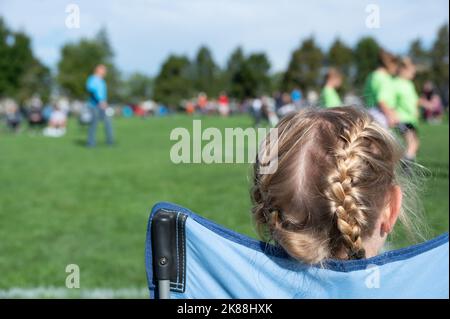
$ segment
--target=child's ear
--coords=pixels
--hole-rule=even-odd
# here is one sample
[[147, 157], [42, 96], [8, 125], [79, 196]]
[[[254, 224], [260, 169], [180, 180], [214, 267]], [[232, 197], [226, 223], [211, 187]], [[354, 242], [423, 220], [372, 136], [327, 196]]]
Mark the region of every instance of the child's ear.
[[392, 187], [387, 195], [389, 199], [388, 205], [383, 213], [383, 219], [381, 225], [381, 230], [388, 234], [392, 231], [401, 211], [402, 201], [403, 194], [400, 186], [396, 185]]

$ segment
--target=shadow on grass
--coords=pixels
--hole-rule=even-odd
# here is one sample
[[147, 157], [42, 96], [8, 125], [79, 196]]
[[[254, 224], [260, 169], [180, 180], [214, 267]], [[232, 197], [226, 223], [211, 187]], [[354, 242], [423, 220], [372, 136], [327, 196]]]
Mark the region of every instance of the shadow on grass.
[[86, 139], [82, 138], [77, 138], [73, 140], [73, 144], [79, 147], [87, 148], [87, 144]]
[[101, 141], [94, 146], [88, 146], [87, 143], [86, 139], [82, 138], [75, 138], [77, 139], [73, 139], [73, 144], [78, 147], [80, 147], [86, 149], [106, 148], [116, 148], [118, 145], [117, 141], [112, 144], [109, 144]]

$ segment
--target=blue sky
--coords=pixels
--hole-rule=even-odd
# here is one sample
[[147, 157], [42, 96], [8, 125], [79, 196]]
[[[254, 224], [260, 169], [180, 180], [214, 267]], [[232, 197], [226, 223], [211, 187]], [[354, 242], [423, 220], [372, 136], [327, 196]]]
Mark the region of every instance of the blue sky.
[[[321, 48], [327, 49], [337, 35], [350, 45], [354, 45], [359, 37], [366, 35], [374, 36], [382, 45], [398, 53], [405, 52], [411, 40], [420, 36], [427, 46], [432, 42], [438, 27], [448, 21], [449, 4], [447, 0], [417, 0], [413, 1], [399, 0], [392, 1], [360, 0], [321, 0], [317, 1], [273, 0], [100, 0], [93, 1], [79, 0], [65, 1], [57, 0], [0, 0], [0, 14], [11, 28], [24, 30], [31, 36], [36, 54], [47, 65], [54, 68], [58, 60], [61, 46], [65, 43], [86, 36], [93, 36], [103, 25], [107, 29], [115, 54], [115, 60], [120, 69], [127, 73], [137, 71], [154, 76], [169, 53], [184, 54], [193, 57], [199, 46], [204, 44], [210, 47], [217, 62], [222, 66], [231, 52], [240, 44], [246, 52], [265, 51], [272, 62], [272, 71], [282, 70], [286, 67], [291, 53], [306, 36], [314, 35]], [[66, 6], [72, 2], [80, 7], [80, 29], [70, 29], [65, 26]], [[365, 7], [370, 4], [376, 4], [380, 10], [380, 29], [371, 29], [366, 27], [367, 12]]]

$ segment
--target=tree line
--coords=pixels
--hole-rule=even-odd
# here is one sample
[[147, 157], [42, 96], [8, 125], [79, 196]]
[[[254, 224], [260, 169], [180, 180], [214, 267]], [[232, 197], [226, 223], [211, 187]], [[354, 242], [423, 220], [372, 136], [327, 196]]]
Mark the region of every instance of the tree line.
[[0, 16], [0, 98], [5, 97], [11, 97], [21, 102], [29, 98], [34, 94], [38, 94], [44, 99], [48, 99], [52, 80], [49, 68], [42, 64], [35, 56], [32, 51], [30, 38], [23, 32], [10, 30], [6, 25], [3, 19]]
[[[202, 45], [192, 59], [185, 55], [171, 55], [166, 58], [156, 76], [150, 77], [142, 73], [135, 73], [125, 77], [114, 63], [114, 54], [108, 38], [107, 32], [102, 28], [94, 38], [84, 38], [75, 42], [67, 43], [61, 48], [61, 54], [55, 75], [33, 55], [30, 38], [22, 32], [11, 31], [0, 17], [0, 97], [12, 97], [21, 102], [37, 92], [43, 100], [48, 99], [52, 87], [58, 92], [74, 99], [86, 99], [84, 86], [86, 78], [98, 63], [107, 64], [109, 71], [107, 78], [110, 101], [114, 103], [137, 103], [146, 99], [152, 99], [175, 108], [181, 101], [204, 91], [208, 96], [217, 96], [223, 91], [233, 98], [244, 99], [271, 93], [275, 91], [287, 91], [298, 88], [304, 91], [320, 89], [327, 66], [333, 66], [343, 73], [345, 80], [341, 89], [344, 93], [351, 90], [360, 95], [365, 78], [377, 65], [377, 57], [380, 45], [373, 37], [362, 37], [353, 48], [340, 39], [336, 38], [327, 51], [323, 50], [312, 36], [301, 41], [299, 45], [292, 53], [286, 70], [282, 72], [271, 72], [271, 62], [264, 52], [247, 53], [240, 47], [234, 49], [223, 68], [216, 62], [210, 49]], [[448, 99], [449, 67], [448, 53], [449, 47], [448, 24], [444, 24], [438, 30], [432, 45], [428, 48], [424, 46], [421, 39], [416, 39], [411, 42], [407, 54], [419, 65], [416, 83], [418, 88], [427, 80], [432, 80], [444, 98]]]

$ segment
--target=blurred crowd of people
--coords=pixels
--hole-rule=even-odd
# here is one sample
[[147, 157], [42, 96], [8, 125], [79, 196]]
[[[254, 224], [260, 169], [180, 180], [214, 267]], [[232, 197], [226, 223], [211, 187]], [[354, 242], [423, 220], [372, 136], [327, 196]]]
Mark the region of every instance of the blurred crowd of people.
[[[18, 133], [26, 130], [33, 134], [41, 133], [46, 136], [53, 137], [60, 137], [65, 135], [67, 127], [67, 122], [69, 117], [76, 118], [81, 125], [86, 126], [92, 122], [92, 115], [85, 101], [74, 100], [72, 101], [65, 97], [59, 97], [51, 98], [48, 103], [43, 103], [39, 96], [35, 96], [31, 99], [21, 104], [10, 98], [5, 98], [0, 100], [0, 120], [9, 132]], [[122, 117], [127, 118], [136, 117], [163, 116], [169, 114], [169, 110], [166, 106], [157, 103], [151, 100], [147, 100], [140, 103], [125, 105], [111, 105], [106, 111], [106, 115], [110, 117]]]
[[[424, 84], [420, 96], [413, 82], [416, 76], [417, 67], [408, 56], [399, 57], [381, 49], [378, 58], [378, 66], [367, 76], [364, 87], [363, 105], [377, 122], [386, 128], [390, 128], [398, 132], [404, 140], [406, 148], [404, 156], [406, 168], [410, 169], [412, 164], [416, 159], [420, 143], [418, 125], [421, 118], [431, 123], [440, 122], [444, 114], [444, 106], [432, 83], [428, 80]], [[343, 76], [337, 69], [330, 68], [326, 74], [325, 83], [321, 93], [321, 106], [326, 107], [335, 107], [343, 104], [337, 91], [342, 84]]]
[[[182, 107], [187, 114], [214, 114], [224, 116], [235, 114], [249, 113], [254, 119], [255, 126], [268, 124], [274, 126], [277, 124], [278, 120], [290, 112], [298, 110], [304, 107], [335, 107], [345, 105], [351, 105], [371, 107], [375, 101], [369, 101], [367, 89], [367, 82], [363, 95], [358, 95], [350, 89], [344, 96], [339, 93], [343, 80], [343, 76], [336, 68], [330, 67], [325, 75], [323, 85], [320, 92], [310, 90], [303, 94], [302, 90], [296, 88], [288, 92], [275, 92], [271, 95], [263, 95], [241, 100], [237, 100], [229, 97], [224, 91], [220, 93], [218, 97], [209, 97], [203, 92], [190, 99], [182, 101]], [[444, 114], [444, 106], [440, 97], [431, 81], [426, 81], [418, 98], [417, 110], [419, 111], [418, 117], [430, 123], [440, 123]], [[397, 68], [394, 75], [398, 80], [402, 78]], [[413, 81], [414, 74], [407, 79]], [[371, 74], [366, 81], [370, 83]], [[391, 88], [395, 91], [395, 82]], [[376, 75], [380, 70], [373, 71]]]
[[33, 96], [30, 100], [26, 101], [22, 106], [12, 99], [7, 98], [0, 101], [0, 117], [3, 117], [7, 128], [9, 131], [17, 133], [21, 131], [24, 125], [28, 125], [29, 130], [34, 133], [41, 131], [44, 135], [52, 137], [59, 137], [64, 135], [66, 131], [67, 119], [67, 115], [69, 111], [69, 100], [62, 98], [56, 99], [50, 103], [44, 105], [39, 96]]
[[[203, 91], [196, 96], [181, 102], [181, 107], [187, 114], [218, 115], [225, 117], [234, 114], [248, 113], [253, 117], [255, 126], [266, 125], [275, 126], [282, 117], [291, 112], [307, 106], [333, 107], [343, 105], [377, 106], [371, 110], [374, 117], [379, 117], [390, 123], [394, 112], [396, 101], [377, 101], [384, 95], [398, 87], [402, 87], [411, 90], [409, 97], [414, 96], [415, 90], [412, 83], [415, 73], [415, 67], [408, 58], [399, 61], [392, 55], [385, 53], [380, 59], [380, 67], [369, 75], [363, 95], [359, 96], [352, 91], [347, 92], [342, 98], [339, 93], [343, 80], [343, 75], [336, 68], [329, 68], [325, 75], [321, 92], [310, 90], [304, 94], [300, 88], [295, 88], [289, 92], [275, 92], [271, 95], [262, 95], [240, 100], [229, 97], [224, 90], [216, 97], [208, 97]], [[77, 117], [81, 125], [89, 125], [93, 120], [92, 111], [86, 102], [77, 100], [71, 101], [65, 97], [59, 97], [51, 98], [49, 103], [44, 104], [39, 96], [34, 96], [20, 106], [16, 101], [7, 98], [0, 100], [0, 119], [4, 120], [7, 129], [12, 132], [20, 132], [26, 125], [31, 132], [42, 132], [45, 136], [54, 137], [61, 137], [66, 133], [67, 125], [67, 117], [72, 116]], [[432, 82], [428, 81], [423, 85], [422, 92], [417, 97], [417, 106], [408, 106], [410, 110], [417, 109], [418, 114], [413, 116], [432, 123], [440, 122], [444, 114], [444, 107], [440, 97], [437, 93]], [[164, 105], [151, 100], [147, 100], [140, 103], [120, 106], [116, 105], [108, 105], [104, 112], [107, 117], [119, 116], [124, 118], [158, 116], [164, 116], [174, 112]], [[404, 115], [409, 111], [399, 111]], [[397, 80], [391, 83], [391, 77]], [[405, 84], [402, 79], [409, 82]]]
[[[201, 92], [196, 96], [181, 102], [183, 110], [187, 113], [192, 114], [219, 115], [224, 117], [235, 114], [250, 114], [255, 119], [255, 125], [262, 125], [264, 121], [268, 121], [272, 125], [276, 125], [277, 119], [292, 111], [305, 106], [317, 106], [319, 103], [319, 96], [316, 92], [312, 90], [307, 93], [306, 97], [303, 96], [302, 92], [298, 87], [289, 92], [275, 92], [271, 95], [265, 95], [257, 96], [240, 100], [228, 96], [226, 92], [222, 91], [218, 97], [208, 97], [206, 93]], [[349, 95], [349, 99], [354, 99], [358, 100], [357, 96]]]
[[192, 98], [188, 100], [184, 100], [181, 104], [186, 113], [191, 114], [197, 113], [204, 114], [219, 114], [222, 116], [227, 116], [233, 113], [239, 112], [239, 105], [234, 101], [230, 101], [228, 95], [224, 92], [220, 93], [217, 99], [210, 99], [205, 92], [200, 92], [197, 97]]

